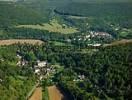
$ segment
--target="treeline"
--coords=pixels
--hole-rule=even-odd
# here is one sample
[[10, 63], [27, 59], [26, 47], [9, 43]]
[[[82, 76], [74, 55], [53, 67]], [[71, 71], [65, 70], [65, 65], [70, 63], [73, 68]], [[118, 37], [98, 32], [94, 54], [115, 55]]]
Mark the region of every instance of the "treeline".
[[17, 38], [21, 39], [19, 38], [23, 39], [27, 38], [28, 39], [38, 39], [42, 40], [46, 41], [44, 40], [49, 41], [59, 41], [66, 42], [66, 39], [71, 35], [67, 35], [58, 33], [51, 32], [44, 30], [45, 31], [41, 30], [26, 28], [15, 28], [11, 27], [13, 28], [8, 28], [4, 30], [3, 31], [3, 35], [1, 32], [0, 37], [0, 39], [15, 39], [13, 38], [19, 39]]
[[[70, 14], [74, 13], [85, 16], [94, 16], [92, 17], [96, 16], [95, 17], [99, 16], [99, 17], [104, 15], [104, 14], [108, 16], [109, 15], [115, 16], [119, 15], [118, 16], [122, 15], [126, 16], [130, 16], [132, 14], [128, 13], [131, 11], [128, 11], [129, 8], [131, 8], [131, 4], [132, 2], [120, 3], [122, 2], [114, 3], [115, 2], [111, 3], [102, 3], [104, 2], [100, 3], [85, 3], [77, 2], [79, 3], [75, 2], [72, 2], [74, 3], [69, 3], [71, 4], [64, 6], [61, 8], [57, 8], [56, 11], [63, 11], [63, 13], [70, 13], [68, 14], [72, 13]], [[68, 6], [68, 9], [63, 9], [67, 7]], [[81, 9], [81, 13], [80, 11]], [[127, 9], [127, 12], [126, 10]], [[127, 15], [124, 15], [125, 14]]]
[[131, 7], [132, 2], [125, 2], [101, 3], [96, 2], [94, 3], [83, 3], [79, 2], [77, 3], [75, 2], [68, 5], [61, 7], [56, 8], [54, 11], [58, 14], [62, 16], [64, 20], [72, 25], [77, 27], [81, 32], [86, 33], [90, 30], [94, 31], [98, 31], [107, 32], [111, 34], [114, 38], [131, 38], [131, 34], [129, 32], [123, 33], [127, 35], [123, 36], [119, 34], [123, 32], [122, 31], [123, 28], [127, 29], [131, 29], [132, 25], [132, 21], [131, 19], [132, 15], [129, 9], [132, 9], [132, 5]]

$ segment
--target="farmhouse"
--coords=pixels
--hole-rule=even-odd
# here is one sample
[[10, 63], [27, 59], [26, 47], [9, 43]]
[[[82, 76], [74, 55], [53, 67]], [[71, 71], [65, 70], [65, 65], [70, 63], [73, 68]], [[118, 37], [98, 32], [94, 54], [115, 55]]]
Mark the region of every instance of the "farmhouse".
[[38, 59], [37, 64], [37, 66], [40, 67], [46, 67], [47, 63], [46, 61], [39, 61]]
[[18, 61], [17, 64], [19, 66], [26, 66], [24, 65], [28, 64], [28, 60], [27, 62], [25, 59], [24, 60], [20, 54], [17, 54]]
[[0, 79], [0, 83], [1, 82], [4, 80]]
[[2, 58], [0, 58], [0, 61], [3, 62], [4, 62], [4, 59]]
[[83, 75], [78, 75], [76, 79], [73, 79], [74, 82], [79, 82], [84, 80], [85, 78], [85, 76]]
[[18, 53], [17, 56], [17, 58], [20, 59], [22, 58], [22, 55], [21, 57]]
[[36, 68], [34, 73], [36, 74], [40, 74], [40, 69], [38, 68]]

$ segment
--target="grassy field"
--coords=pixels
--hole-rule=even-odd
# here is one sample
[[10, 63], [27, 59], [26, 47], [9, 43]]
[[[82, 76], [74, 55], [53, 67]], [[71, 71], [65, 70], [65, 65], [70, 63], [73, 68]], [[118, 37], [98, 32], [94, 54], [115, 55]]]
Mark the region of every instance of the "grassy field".
[[120, 35], [118, 36], [125, 37], [130, 34], [131, 34], [132, 30], [132, 29], [126, 29], [124, 28], [120, 30], [122, 31], [118, 34]]
[[5, 45], [10, 45], [19, 43], [22, 44], [26, 43], [29, 44], [35, 45], [36, 44], [40, 45], [44, 42], [40, 40], [28, 39], [10, 39], [8, 40], [0, 40], [0, 46]]
[[56, 20], [54, 19], [49, 22], [51, 23], [45, 23], [41, 25], [19, 25], [15, 27], [20, 28], [28, 28], [42, 30], [46, 30], [50, 32], [55, 32], [65, 34], [69, 34], [78, 32], [77, 28], [71, 27], [66, 26], [68, 25], [62, 24], [64, 25], [58, 24], [60, 23]]
[[49, 100], [49, 98], [48, 87], [45, 87], [45, 90], [43, 92], [43, 99], [41, 100]]
[[53, 41], [49, 41], [49, 43], [54, 44], [56, 46], [72, 46], [72, 44], [64, 43], [65, 42]]

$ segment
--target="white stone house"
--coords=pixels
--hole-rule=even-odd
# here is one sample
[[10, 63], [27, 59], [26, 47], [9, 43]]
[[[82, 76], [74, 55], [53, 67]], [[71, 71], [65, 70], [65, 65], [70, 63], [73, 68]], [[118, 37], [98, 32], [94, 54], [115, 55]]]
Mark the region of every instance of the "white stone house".
[[46, 71], [45, 67], [46, 69], [47, 63], [46, 61], [39, 61], [38, 59], [37, 64], [38, 65], [34, 65], [34, 73], [38, 75], [44, 74], [42, 73]]
[[38, 59], [37, 64], [37, 66], [40, 67], [46, 67], [47, 63], [46, 61], [39, 61]]

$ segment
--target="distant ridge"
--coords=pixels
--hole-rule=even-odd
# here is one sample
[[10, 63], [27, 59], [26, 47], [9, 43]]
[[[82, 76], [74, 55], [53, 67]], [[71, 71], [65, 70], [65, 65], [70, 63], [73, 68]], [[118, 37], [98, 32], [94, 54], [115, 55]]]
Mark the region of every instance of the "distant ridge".
[[0, 0], [1, 1], [13, 2], [16, 2], [20, 0]]

